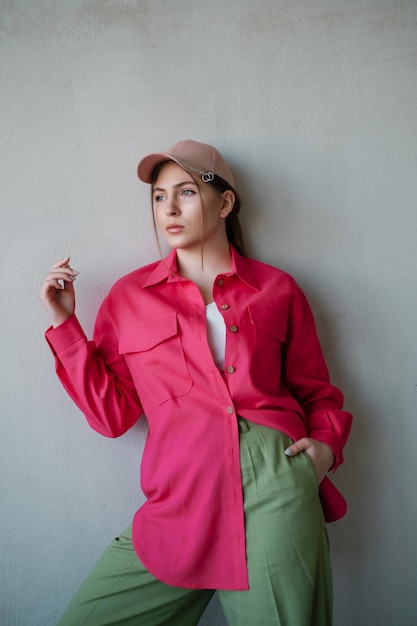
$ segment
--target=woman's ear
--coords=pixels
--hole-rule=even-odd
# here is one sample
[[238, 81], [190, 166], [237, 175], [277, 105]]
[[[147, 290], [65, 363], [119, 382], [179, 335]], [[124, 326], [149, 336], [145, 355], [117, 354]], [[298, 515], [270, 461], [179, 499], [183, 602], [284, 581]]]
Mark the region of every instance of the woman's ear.
[[226, 190], [226, 191], [222, 193], [223, 203], [220, 213], [220, 217], [225, 218], [228, 216], [233, 209], [235, 202], [235, 195], [233, 191], [231, 190]]

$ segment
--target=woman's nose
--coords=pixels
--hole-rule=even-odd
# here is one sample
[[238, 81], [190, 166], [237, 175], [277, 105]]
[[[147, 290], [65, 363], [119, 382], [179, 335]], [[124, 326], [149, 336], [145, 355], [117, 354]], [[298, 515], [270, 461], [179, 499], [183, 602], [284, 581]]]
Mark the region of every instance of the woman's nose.
[[174, 196], [175, 197], [168, 198], [165, 205], [165, 210], [167, 215], [179, 214], [179, 208], [176, 197]]

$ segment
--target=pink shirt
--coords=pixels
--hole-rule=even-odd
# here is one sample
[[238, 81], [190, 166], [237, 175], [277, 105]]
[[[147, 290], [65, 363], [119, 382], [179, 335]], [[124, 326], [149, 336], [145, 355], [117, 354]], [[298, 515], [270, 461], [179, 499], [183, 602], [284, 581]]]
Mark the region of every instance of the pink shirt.
[[[57, 373], [65, 388], [96, 431], [108, 437], [118, 437], [128, 430], [144, 411], [150, 423], [141, 466], [141, 485], [147, 500], [134, 516], [133, 542], [139, 558], [154, 576], [171, 585], [194, 588], [248, 589], [244, 518], [239, 455], [239, 441], [236, 414], [260, 424], [279, 429], [296, 440], [307, 435], [329, 444], [335, 452], [335, 469], [342, 461], [342, 450], [350, 430], [351, 414], [342, 410], [343, 395], [330, 382], [308, 302], [293, 279], [279, 269], [242, 257], [232, 248], [233, 270], [217, 277], [213, 286], [213, 297], [225, 321], [227, 331], [224, 374], [216, 367], [207, 341], [205, 307], [197, 286], [176, 273], [176, 255], [174, 250], [166, 259], [132, 272], [114, 285], [99, 310], [94, 332], [94, 341], [88, 341], [74, 315], [57, 328], [47, 330], [47, 339], [56, 357]], [[344, 515], [345, 502], [327, 477], [321, 485], [323, 507], [328, 520]]]

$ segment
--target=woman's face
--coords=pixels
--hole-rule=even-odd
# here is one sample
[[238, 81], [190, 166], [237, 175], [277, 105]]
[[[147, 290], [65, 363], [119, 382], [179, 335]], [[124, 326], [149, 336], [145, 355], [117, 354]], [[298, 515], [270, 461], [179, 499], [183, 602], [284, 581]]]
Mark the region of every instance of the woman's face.
[[153, 184], [152, 201], [156, 222], [166, 241], [174, 249], [194, 249], [200, 253], [203, 240], [205, 248], [211, 242], [217, 242], [225, 237], [225, 218], [230, 211], [229, 204], [233, 204], [234, 198], [233, 192], [227, 192], [220, 194], [211, 186], [203, 182], [198, 186], [190, 174], [174, 162], [169, 162], [162, 166]]

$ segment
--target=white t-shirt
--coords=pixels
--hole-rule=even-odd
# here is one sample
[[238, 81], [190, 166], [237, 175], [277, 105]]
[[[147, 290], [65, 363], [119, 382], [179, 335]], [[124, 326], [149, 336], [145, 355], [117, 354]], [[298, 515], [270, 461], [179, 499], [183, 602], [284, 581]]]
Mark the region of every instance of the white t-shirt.
[[221, 314], [218, 310], [215, 302], [206, 305], [207, 338], [216, 366], [222, 371], [224, 368], [225, 347], [226, 339], [226, 328], [224, 320]]

